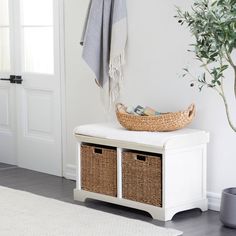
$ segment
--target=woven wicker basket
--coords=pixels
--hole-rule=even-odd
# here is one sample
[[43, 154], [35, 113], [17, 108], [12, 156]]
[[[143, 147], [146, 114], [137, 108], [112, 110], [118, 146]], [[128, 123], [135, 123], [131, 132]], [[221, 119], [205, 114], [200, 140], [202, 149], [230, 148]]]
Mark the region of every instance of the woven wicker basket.
[[100, 146], [94, 146], [83, 144], [81, 147], [81, 168], [82, 180], [81, 178], [82, 185], [82, 189], [88, 191], [108, 195], [113, 196], [117, 196], [117, 159], [117, 155], [116, 150], [108, 147]]
[[123, 198], [139, 202], [161, 207], [162, 205], [162, 158], [154, 154], [127, 151], [123, 153], [122, 170], [122, 188]]
[[130, 114], [127, 113], [117, 108], [124, 105], [120, 104], [117, 104], [116, 114], [119, 122], [123, 127], [129, 130], [136, 131], [150, 131], [154, 132], [161, 131], [172, 131], [177, 130], [183, 128], [192, 122], [196, 112], [194, 103], [187, 109], [188, 110], [177, 112], [172, 112], [159, 115], [155, 116], [138, 116]]

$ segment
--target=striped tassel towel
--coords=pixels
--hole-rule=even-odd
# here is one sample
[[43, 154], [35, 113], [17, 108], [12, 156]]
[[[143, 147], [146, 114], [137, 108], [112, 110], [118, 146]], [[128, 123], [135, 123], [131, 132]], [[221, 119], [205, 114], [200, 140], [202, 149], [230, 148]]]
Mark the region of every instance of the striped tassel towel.
[[126, 0], [91, 0], [89, 5], [81, 42], [83, 46], [83, 52], [82, 56], [85, 61], [93, 72], [95, 76], [97, 84], [102, 88], [108, 87], [109, 91], [109, 97], [110, 105], [114, 105], [118, 101], [120, 94], [120, 87], [123, 76], [122, 66], [125, 64], [125, 52], [127, 40], [127, 17]]

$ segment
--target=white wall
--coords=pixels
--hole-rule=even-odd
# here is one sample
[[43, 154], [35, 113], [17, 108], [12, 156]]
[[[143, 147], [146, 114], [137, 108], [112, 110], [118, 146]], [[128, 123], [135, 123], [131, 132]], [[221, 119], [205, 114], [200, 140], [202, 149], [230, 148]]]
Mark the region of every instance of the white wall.
[[[236, 149], [234, 146], [236, 139], [236, 135], [228, 126], [224, 110], [223, 104], [220, 98], [215, 92], [208, 89], [201, 93], [195, 88], [190, 88], [187, 80], [179, 78], [183, 67], [189, 64], [196, 67], [196, 63], [186, 51], [191, 40], [188, 32], [184, 27], [180, 27], [173, 16], [175, 15], [175, 5], [181, 6], [185, 8], [190, 4], [190, 1], [182, 0], [170, 0], [164, 1], [150, 0], [146, 1], [142, 0], [127, 0], [128, 16], [129, 38], [127, 52], [127, 64], [125, 68], [125, 82], [122, 94], [124, 103], [133, 105], [138, 104], [148, 105], [163, 111], [167, 111], [183, 109], [193, 102], [195, 102], [198, 110], [196, 118], [191, 127], [209, 130], [211, 134], [211, 140], [208, 151], [208, 190], [211, 198], [210, 203], [212, 208], [218, 208], [220, 193], [223, 188], [232, 186], [236, 186]], [[90, 72], [87, 67], [81, 59], [81, 48], [79, 44], [83, 22], [89, 0], [65, 0], [66, 46], [67, 126], [68, 130], [67, 135], [68, 144], [67, 149], [68, 156], [65, 165], [68, 178], [72, 175], [76, 157], [75, 150], [75, 143], [72, 135], [72, 131], [75, 126], [85, 123], [94, 122], [105, 120], [102, 107], [99, 98], [99, 91]], [[232, 95], [232, 74], [228, 73], [229, 78], [226, 85], [228, 94], [230, 92], [229, 100], [235, 108], [236, 104]], [[234, 114], [236, 124], [236, 108]]]
[[67, 136], [67, 140], [66, 151], [67, 155], [64, 161], [64, 170], [65, 176], [69, 178], [74, 177], [75, 171], [76, 144], [73, 134], [73, 129], [78, 125], [86, 123], [97, 122], [104, 120], [103, 108], [99, 101], [100, 101], [100, 94], [93, 77], [88, 69], [86, 64], [81, 60], [81, 56], [82, 48], [79, 43], [80, 43], [82, 29], [88, 3], [88, 0], [64, 0], [65, 12], [64, 11], [65, 18], [65, 49], [66, 71], [66, 108]]

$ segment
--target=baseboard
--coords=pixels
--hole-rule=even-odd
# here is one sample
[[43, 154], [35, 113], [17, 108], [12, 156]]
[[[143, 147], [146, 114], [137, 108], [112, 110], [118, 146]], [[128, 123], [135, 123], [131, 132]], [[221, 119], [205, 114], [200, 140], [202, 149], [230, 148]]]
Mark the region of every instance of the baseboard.
[[[208, 203], [208, 208], [211, 210], [218, 211], [220, 210], [221, 196], [221, 195], [216, 193], [210, 192], [207, 193]], [[76, 166], [74, 165], [68, 164], [65, 169], [64, 172], [64, 176], [66, 179], [75, 180], [76, 180]]]
[[210, 192], [207, 193], [208, 202], [208, 206], [210, 210], [219, 211], [220, 211], [221, 195], [216, 193]]
[[74, 180], [76, 180], [76, 166], [74, 165], [69, 164], [64, 168], [64, 172], [63, 176], [67, 179]]

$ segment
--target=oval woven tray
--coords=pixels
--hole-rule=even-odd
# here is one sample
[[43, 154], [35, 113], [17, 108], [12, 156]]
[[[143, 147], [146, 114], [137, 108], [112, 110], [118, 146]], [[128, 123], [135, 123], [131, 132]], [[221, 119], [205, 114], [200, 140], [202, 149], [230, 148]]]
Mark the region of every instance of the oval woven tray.
[[[191, 104], [187, 110], [178, 112], [172, 112], [159, 115], [155, 116], [138, 116], [119, 111], [118, 108], [116, 110], [116, 115], [119, 122], [123, 127], [129, 130], [136, 131], [150, 131], [155, 132], [160, 131], [164, 132], [165, 131], [172, 131], [177, 130], [183, 128], [192, 122], [196, 112], [195, 105]], [[118, 104], [117, 107], [119, 106], [123, 104]]]

